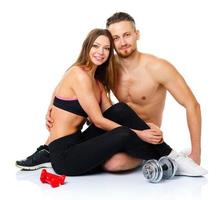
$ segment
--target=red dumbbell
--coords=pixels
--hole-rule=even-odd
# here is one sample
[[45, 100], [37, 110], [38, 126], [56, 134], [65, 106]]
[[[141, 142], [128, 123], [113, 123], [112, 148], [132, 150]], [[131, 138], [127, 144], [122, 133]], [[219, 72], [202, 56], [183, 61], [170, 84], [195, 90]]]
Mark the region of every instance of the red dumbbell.
[[53, 188], [57, 187], [61, 184], [64, 184], [65, 178], [66, 176], [63, 175], [61, 176], [47, 172], [46, 169], [43, 169], [40, 176], [40, 180], [42, 183], [46, 183], [50, 184]]

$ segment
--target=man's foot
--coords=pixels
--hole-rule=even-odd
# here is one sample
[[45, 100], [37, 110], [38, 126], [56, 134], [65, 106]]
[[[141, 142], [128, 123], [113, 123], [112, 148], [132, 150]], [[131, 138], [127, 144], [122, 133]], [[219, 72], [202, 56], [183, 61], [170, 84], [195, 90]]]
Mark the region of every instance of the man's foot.
[[203, 176], [207, 174], [208, 173], [206, 169], [203, 168], [194, 162], [192, 159], [187, 156], [182, 154], [178, 154], [177, 152], [173, 151], [167, 156], [175, 160], [177, 164], [177, 168], [178, 167], [175, 175], [190, 176]]
[[49, 151], [48, 146], [44, 145], [41, 145], [41, 146], [37, 148], [36, 152], [34, 153], [30, 156], [23, 160], [16, 161], [16, 166], [24, 170], [36, 170], [40, 168], [46, 168], [51, 167], [50, 159], [50, 155]]
[[186, 148], [182, 150], [178, 153], [186, 156], [190, 155], [191, 151], [191, 149], [187, 148]]

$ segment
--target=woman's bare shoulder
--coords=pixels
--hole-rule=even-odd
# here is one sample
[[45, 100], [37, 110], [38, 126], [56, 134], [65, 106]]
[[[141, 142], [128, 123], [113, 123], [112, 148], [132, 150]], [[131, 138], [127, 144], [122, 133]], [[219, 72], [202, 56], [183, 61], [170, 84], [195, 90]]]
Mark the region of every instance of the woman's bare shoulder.
[[72, 79], [73, 80], [82, 81], [86, 81], [90, 79], [89, 75], [86, 72], [82, 67], [78, 66], [72, 66], [66, 73], [67, 77]]

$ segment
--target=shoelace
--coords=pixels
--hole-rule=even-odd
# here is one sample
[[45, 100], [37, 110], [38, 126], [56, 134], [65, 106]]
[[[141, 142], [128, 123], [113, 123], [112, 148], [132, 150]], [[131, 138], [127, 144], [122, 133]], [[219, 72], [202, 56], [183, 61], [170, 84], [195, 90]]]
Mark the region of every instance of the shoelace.
[[43, 150], [42, 146], [38, 147], [37, 149], [33, 154], [26, 158], [29, 159], [31, 158], [33, 161], [33, 156], [42, 150]]
[[33, 153], [33, 154], [26, 158], [28, 159], [32, 159], [33, 160], [34, 155], [39, 152], [38, 148], [37, 151]]

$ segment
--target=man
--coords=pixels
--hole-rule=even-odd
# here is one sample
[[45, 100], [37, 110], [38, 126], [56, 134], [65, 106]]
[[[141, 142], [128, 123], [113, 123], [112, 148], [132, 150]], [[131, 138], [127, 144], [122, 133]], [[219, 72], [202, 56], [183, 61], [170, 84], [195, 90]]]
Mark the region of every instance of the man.
[[134, 19], [126, 13], [121, 13], [115, 13], [115, 14], [109, 18], [108, 18], [106, 26], [113, 36], [115, 48], [117, 53], [116, 60], [116, 67], [117, 65], [119, 74], [116, 88], [113, 91], [118, 100], [127, 103], [144, 121], [153, 123], [160, 126], [162, 121], [162, 115], [165, 102], [166, 92], [169, 91], [172, 95], [186, 110], [188, 123], [188, 127], [190, 131], [191, 141], [191, 152], [189, 157], [193, 159], [196, 163], [200, 164], [201, 148], [201, 117], [200, 106], [190, 89], [183, 78], [171, 64], [164, 60], [156, 57], [152, 55], [140, 53], [137, 49], [137, 41], [139, 38], [139, 32], [136, 28]]
[[[150, 123], [151, 129], [157, 129], [161, 126], [163, 109], [165, 104], [166, 92], [169, 91], [179, 104], [185, 107], [191, 140], [191, 152], [188, 157], [186, 156], [180, 155], [173, 151], [169, 156], [177, 161], [179, 169], [178, 171], [178, 175], [183, 175], [198, 176], [206, 174], [208, 172], [199, 166], [201, 153], [201, 117], [200, 106], [190, 89], [183, 78], [171, 64], [164, 60], [151, 55], [142, 53], [137, 50], [137, 41], [139, 38], [139, 32], [136, 28], [134, 19], [127, 13], [120, 12], [114, 14], [107, 20], [106, 27], [111, 33], [114, 40], [115, 49], [117, 54], [115, 58], [115, 65], [118, 72], [117, 83], [113, 91], [118, 100], [127, 103], [146, 123]], [[119, 153], [114, 156], [104, 164], [104, 168], [108, 171], [112, 171], [114, 172], [132, 169], [140, 165], [142, 161], [123, 153]], [[17, 165], [24, 168], [27, 163], [31, 165], [34, 157], [34, 160], [38, 159], [39, 152], [42, 151], [44, 163], [43, 161], [39, 166], [35, 165], [33, 169], [41, 167], [49, 163], [49, 158], [47, 163], [45, 159], [49, 153], [47, 150], [47, 146], [42, 146], [39, 150], [25, 160], [21, 161], [17, 161]], [[52, 126], [50, 117], [48, 113], [48, 126]], [[158, 126], [157, 128], [154, 124]]]

